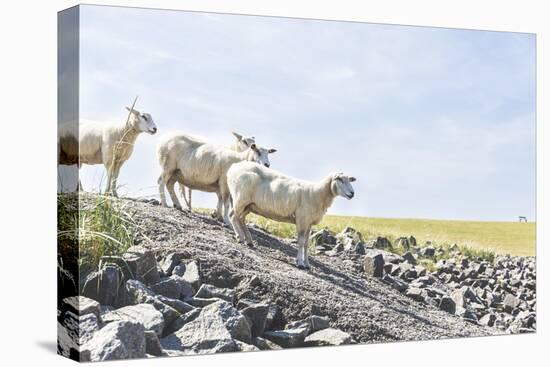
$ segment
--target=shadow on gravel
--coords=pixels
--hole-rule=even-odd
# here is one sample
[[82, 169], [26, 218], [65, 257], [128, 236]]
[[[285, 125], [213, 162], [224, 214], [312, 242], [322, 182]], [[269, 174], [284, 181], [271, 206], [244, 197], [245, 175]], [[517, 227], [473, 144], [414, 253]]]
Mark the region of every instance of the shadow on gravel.
[[[443, 329], [440, 325], [435, 324], [426, 318], [420, 316], [413, 310], [409, 311], [405, 307], [401, 308], [390, 305], [387, 300], [379, 297], [379, 292], [369, 289], [365, 279], [360, 280], [355, 279], [344, 273], [320, 261], [310, 257], [310, 262], [312, 267], [308, 274], [331, 283], [340, 288], [377, 302], [391, 310], [408, 316], [427, 325]], [[253, 236], [258, 242], [259, 246], [268, 247], [282, 252], [293, 259], [297, 254], [297, 249], [285, 243], [270, 235], [258, 230], [251, 228], [251, 232]]]

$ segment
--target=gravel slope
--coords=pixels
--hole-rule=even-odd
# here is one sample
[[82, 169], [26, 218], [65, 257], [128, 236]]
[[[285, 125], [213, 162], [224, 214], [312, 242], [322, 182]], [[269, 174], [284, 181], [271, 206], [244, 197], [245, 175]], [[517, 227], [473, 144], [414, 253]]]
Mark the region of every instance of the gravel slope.
[[300, 270], [293, 266], [297, 248], [291, 243], [279, 239], [259, 230], [252, 230], [256, 245], [252, 248], [236, 243], [232, 232], [213, 219], [203, 215], [161, 207], [137, 201], [122, 199], [122, 203], [140, 226], [143, 234], [137, 238], [141, 245], [153, 249], [160, 255], [175, 251], [185, 252], [187, 258], [198, 260], [205, 282], [220, 286], [238, 286], [255, 275], [259, 281], [241, 289], [238, 298], [249, 298], [270, 299], [280, 307], [281, 313], [274, 323], [282, 325], [306, 317], [313, 312], [330, 317], [332, 326], [350, 333], [356, 341], [361, 343], [448, 338], [455, 337], [494, 335], [500, 333], [494, 329], [475, 325], [428, 305], [419, 303], [401, 294], [378, 279], [364, 277], [358, 270], [360, 262], [336, 257], [316, 256], [310, 257], [311, 271]]

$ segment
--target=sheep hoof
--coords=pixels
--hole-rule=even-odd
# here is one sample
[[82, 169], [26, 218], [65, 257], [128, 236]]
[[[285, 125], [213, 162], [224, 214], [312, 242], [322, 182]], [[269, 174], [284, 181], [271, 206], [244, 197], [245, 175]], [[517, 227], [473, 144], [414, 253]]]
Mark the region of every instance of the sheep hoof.
[[306, 269], [304, 265], [298, 264], [297, 267], [298, 269], [302, 270]]
[[251, 248], [254, 248], [254, 244], [251, 242], [247, 242], [246, 245]]

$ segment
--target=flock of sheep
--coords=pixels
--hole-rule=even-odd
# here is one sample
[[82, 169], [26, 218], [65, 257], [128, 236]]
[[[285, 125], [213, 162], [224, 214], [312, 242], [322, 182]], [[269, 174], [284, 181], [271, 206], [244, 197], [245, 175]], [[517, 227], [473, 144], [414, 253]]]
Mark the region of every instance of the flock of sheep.
[[[331, 174], [317, 183], [295, 179], [271, 169], [268, 154], [276, 153], [276, 149], [267, 149], [257, 145], [254, 137], [245, 137], [233, 132], [236, 141], [230, 148], [209, 143], [186, 134], [169, 134], [158, 140], [157, 153], [161, 173], [157, 181], [162, 205], [167, 206], [165, 191], [166, 187], [176, 208], [183, 209], [174, 189], [175, 183], [179, 183], [181, 194], [188, 208], [191, 209], [191, 191], [196, 190], [216, 193], [218, 200], [216, 217], [232, 227], [239, 242], [252, 246], [253, 240], [245, 221], [247, 214], [254, 213], [273, 220], [295, 224], [298, 237], [298, 251], [296, 264], [300, 269], [309, 268], [308, 253], [308, 243], [312, 226], [320, 222], [337, 195], [350, 199], [355, 195], [352, 185], [356, 178], [339, 173]], [[153, 135], [158, 130], [151, 116], [128, 107], [129, 113], [127, 121], [116, 125], [89, 123], [60, 125], [58, 135], [58, 157], [60, 165], [104, 164], [107, 172], [106, 194], [117, 196], [117, 180], [122, 164], [130, 158], [137, 136], [143, 132]]]

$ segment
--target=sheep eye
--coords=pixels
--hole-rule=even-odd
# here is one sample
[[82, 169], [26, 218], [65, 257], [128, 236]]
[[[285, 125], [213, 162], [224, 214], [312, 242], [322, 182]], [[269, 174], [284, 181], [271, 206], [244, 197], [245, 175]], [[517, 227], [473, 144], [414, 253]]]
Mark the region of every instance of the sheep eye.
[[147, 120], [147, 116], [146, 115], [142, 115], [142, 117], [146, 122]]

